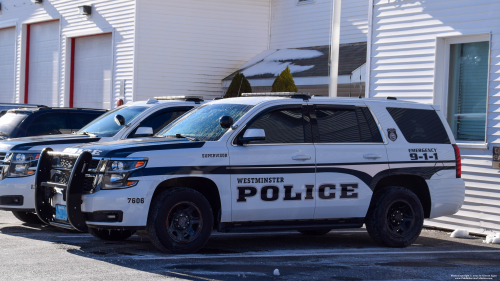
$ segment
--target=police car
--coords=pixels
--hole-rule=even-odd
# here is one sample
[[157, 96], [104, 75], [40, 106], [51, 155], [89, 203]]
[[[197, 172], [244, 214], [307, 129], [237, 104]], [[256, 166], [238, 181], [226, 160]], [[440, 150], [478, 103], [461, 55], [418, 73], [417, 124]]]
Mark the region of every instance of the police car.
[[178, 96], [176, 97], [159, 97], [145, 101], [128, 103], [104, 114], [87, 125], [74, 134], [30, 137], [5, 140], [0, 142], [0, 210], [12, 211], [15, 216], [22, 221], [30, 223], [41, 223], [35, 212], [34, 189], [35, 178], [34, 176], [40, 153], [43, 148], [50, 146], [56, 150], [62, 150], [69, 146], [84, 143], [131, 139], [152, 135], [189, 110], [203, 103], [203, 97], [194, 97]]
[[192, 253], [202, 248], [209, 238], [213, 229], [223, 232], [296, 230], [307, 235], [322, 235], [335, 228], [358, 228], [365, 224], [370, 235], [376, 242], [393, 247], [405, 247], [415, 241], [421, 232], [424, 219], [453, 214], [458, 211], [464, 200], [465, 186], [461, 176], [460, 155], [450, 128], [438, 109], [430, 105], [390, 100], [312, 97], [306, 94], [283, 94], [274, 98], [267, 94], [247, 94], [246, 97], [213, 101], [192, 110], [166, 127], [152, 138], [74, 146], [61, 152], [52, 152], [49, 147], [42, 152], [36, 176], [36, 212], [44, 222], [61, 227], [89, 232], [100, 239], [119, 240], [128, 238], [137, 230], [146, 230], [153, 244], [163, 252]]

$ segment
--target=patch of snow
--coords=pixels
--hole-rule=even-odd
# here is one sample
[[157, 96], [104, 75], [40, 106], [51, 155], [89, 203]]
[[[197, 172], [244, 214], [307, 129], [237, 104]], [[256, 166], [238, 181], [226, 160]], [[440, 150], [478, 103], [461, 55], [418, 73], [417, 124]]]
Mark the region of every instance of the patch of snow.
[[265, 61], [263, 61], [241, 72], [247, 77], [265, 74], [272, 74], [275, 76], [279, 75], [282, 71], [286, 69], [287, 65], [290, 69], [291, 73], [302, 72], [310, 69], [314, 67], [314, 65], [302, 66], [296, 65], [291, 62], [266, 61]]
[[278, 51], [277, 49], [269, 49], [263, 52], [262, 52], [245, 63], [240, 69], [244, 69], [249, 67], [259, 62], [260, 62], [270, 55]]
[[490, 234], [486, 236], [486, 240], [483, 240], [483, 243], [490, 244], [500, 244], [500, 233], [493, 233], [495, 234]]
[[280, 276], [280, 274], [279, 269], [275, 269], [273, 273], [274, 276]]
[[282, 49], [265, 57], [264, 61], [276, 61], [293, 60], [308, 59], [318, 57], [324, 54], [320, 51], [314, 50], [290, 49]]
[[451, 233], [450, 237], [455, 238], [460, 238], [471, 239], [474, 238], [470, 236], [468, 230], [461, 229], [457, 229]]

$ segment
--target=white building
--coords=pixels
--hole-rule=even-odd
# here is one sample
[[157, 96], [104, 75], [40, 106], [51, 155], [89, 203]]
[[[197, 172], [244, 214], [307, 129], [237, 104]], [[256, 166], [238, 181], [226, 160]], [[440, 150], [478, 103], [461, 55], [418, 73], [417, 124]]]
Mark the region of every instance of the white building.
[[496, 0], [370, 0], [370, 30], [368, 36], [367, 86], [366, 97], [381, 97], [392, 96], [401, 99], [439, 105], [449, 122], [454, 132], [462, 154], [462, 175], [466, 183], [466, 198], [463, 207], [456, 215], [426, 221], [426, 225], [450, 229], [463, 228], [475, 233], [486, 233], [490, 231], [500, 231], [500, 170], [492, 168], [492, 148], [500, 145], [500, 3]]
[[[297, 48], [329, 45], [331, 20], [331, 0], [185, 0], [181, 1], [157, 0], [96, 0], [91, 2], [79, 0], [2, 0], [0, 6], [0, 102], [21, 102], [61, 106], [110, 108], [120, 99], [127, 101], [146, 99], [154, 96], [175, 95], [202, 95], [208, 98], [222, 95], [222, 80], [257, 55], [269, 49]], [[341, 43], [366, 42], [368, 0], [342, 0]], [[78, 8], [84, 5], [90, 6], [91, 15], [83, 15]]]

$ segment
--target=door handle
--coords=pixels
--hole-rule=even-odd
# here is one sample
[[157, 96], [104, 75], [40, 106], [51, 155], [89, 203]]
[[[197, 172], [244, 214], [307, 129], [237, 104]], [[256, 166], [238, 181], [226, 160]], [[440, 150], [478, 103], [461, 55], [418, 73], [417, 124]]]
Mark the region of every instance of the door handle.
[[381, 155], [371, 154], [367, 154], [363, 156], [365, 159], [375, 159], [382, 158], [382, 156]]
[[311, 156], [301, 155], [297, 155], [299, 156], [293, 156], [292, 159], [295, 160], [310, 160], [311, 158]]

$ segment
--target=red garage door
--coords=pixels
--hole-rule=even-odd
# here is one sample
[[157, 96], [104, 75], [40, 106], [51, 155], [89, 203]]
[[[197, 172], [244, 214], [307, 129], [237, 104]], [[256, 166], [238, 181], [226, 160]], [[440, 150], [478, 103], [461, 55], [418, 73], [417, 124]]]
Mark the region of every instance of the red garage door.
[[112, 34], [99, 35], [77, 38], [73, 39], [73, 61], [72, 96], [72, 103], [73, 107], [95, 108], [103, 108], [107, 109], [111, 108], [110, 102], [111, 96], [111, 80], [112, 58]]
[[59, 21], [51, 21], [42, 23], [32, 24], [27, 26], [27, 52], [26, 63], [25, 90], [25, 103], [42, 104], [49, 106], [56, 106], [59, 104], [58, 95], [58, 79], [59, 43]]

